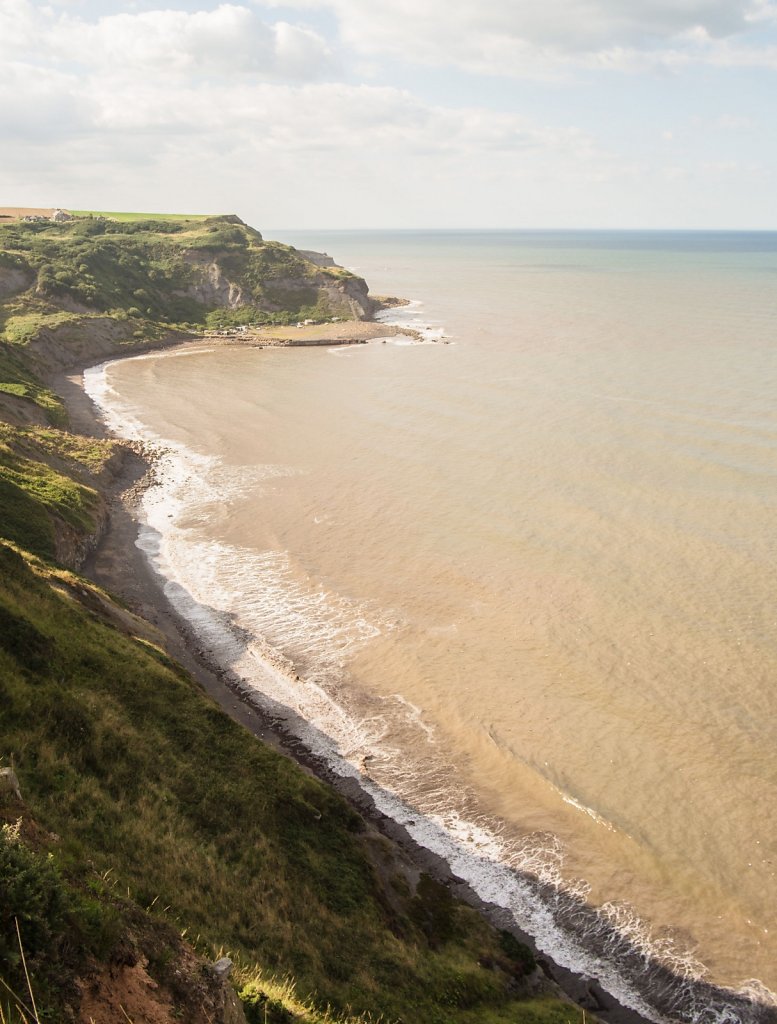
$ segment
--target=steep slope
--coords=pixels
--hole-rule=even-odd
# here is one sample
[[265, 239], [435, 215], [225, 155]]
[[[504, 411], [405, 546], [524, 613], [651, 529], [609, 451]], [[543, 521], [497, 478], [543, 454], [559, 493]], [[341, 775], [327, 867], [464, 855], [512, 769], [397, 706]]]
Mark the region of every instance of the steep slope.
[[[200, 950], [214, 956], [223, 945], [244, 968], [239, 976], [247, 983], [255, 963], [264, 971], [245, 992], [256, 1001], [265, 974], [294, 975], [298, 989], [338, 1009], [427, 1022], [534, 1020], [566, 1020], [567, 1007], [526, 1001], [533, 957], [510, 938], [497, 935], [475, 912], [455, 902], [444, 887], [413, 870], [335, 792], [256, 740], [212, 704], [185, 673], [152, 642], [153, 629], [113, 604], [107, 595], [74, 574], [47, 566], [0, 542], [0, 700], [3, 706], [3, 757], [13, 762], [27, 806], [8, 796], [2, 809], [8, 821], [33, 811], [41, 847], [53, 854], [58, 873], [68, 881], [78, 934], [96, 965], [119, 956], [126, 942], [119, 893], [137, 908], [154, 907], [154, 918], [186, 929]], [[37, 920], [31, 898], [16, 911], [40, 996], [54, 1007], [68, 1003], [68, 987], [58, 974], [78, 972], [63, 944], [66, 919]], [[1, 965], [15, 991], [24, 983], [18, 966], [7, 953]], [[82, 920], [87, 893], [95, 900], [93, 936]], [[5, 949], [14, 949], [14, 936], [6, 920]]]

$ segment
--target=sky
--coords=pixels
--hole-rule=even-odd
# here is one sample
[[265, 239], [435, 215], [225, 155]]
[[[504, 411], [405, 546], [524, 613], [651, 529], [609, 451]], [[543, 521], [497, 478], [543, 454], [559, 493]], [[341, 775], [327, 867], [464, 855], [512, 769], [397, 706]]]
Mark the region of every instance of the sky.
[[120, 4], [101, 0], [0, 0], [0, 205], [207, 213], [234, 212], [261, 230], [348, 228], [668, 228], [777, 229], [777, 0], [232, 0], [139, 0]]

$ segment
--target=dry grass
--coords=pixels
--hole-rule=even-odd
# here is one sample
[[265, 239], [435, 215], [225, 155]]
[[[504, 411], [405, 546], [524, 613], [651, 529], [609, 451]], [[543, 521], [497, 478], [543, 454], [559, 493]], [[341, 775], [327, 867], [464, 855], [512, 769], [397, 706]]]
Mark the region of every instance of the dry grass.
[[16, 917], [14, 918], [17, 940], [26, 983], [29, 1004], [25, 1002], [0, 975], [0, 983], [6, 994], [12, 999], [12, 1003], [5, 1006], [0, 1001], [0, 1024], [40, 1024], [40, 1020], [26, 958], [18, 921]]

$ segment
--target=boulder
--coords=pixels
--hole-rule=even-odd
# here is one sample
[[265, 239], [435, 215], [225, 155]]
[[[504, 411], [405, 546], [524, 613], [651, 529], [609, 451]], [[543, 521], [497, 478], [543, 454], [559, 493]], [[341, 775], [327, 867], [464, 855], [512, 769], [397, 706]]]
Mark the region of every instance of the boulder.
[[217, 979], [226, 979], [229, 975], [232, 969], [233, 963], [229, 957], [222, 957], [211, 965], [209, 966], [209, 970]]
[[15, 797], [18, 801], [22, 800], [18, 779], [13, 768], [2, 768], [0, 771], [0, 796], [10, 794]]

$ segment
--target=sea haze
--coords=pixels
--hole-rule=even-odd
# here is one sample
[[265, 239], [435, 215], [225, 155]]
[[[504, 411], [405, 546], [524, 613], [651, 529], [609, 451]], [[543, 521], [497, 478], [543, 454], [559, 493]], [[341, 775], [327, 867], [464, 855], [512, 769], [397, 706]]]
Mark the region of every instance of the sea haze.
[[[419, 839], [446, 854], [483, 895], [508, 907], [555, 958], [588, 971], [653, 1018], [738, 1021], [759, 1017], [695, 984], [701, 977], [734, 989], [745, 985], [765, 1005], [777, 984], [777, 620], [774, 595], [777, 558], [777, 233], [553, 232], [278, 232], [280, 241], [325, 251], [367, 278], [373, 293], [406, 296], [415, 304], [386, 315], [426, 329], [427, 342], [302, 350], [230, 349], [120, 361], [90, 375], [88, 386], [117, 430], [167, 445], [160, 484], [147, 494], [141, 540], [182, 612], [196, 621], [215, 658], [314, 725], [305, 736], [342, 771], [361, 775], [386, 810], [405, 821]], [[667, 996], [665, 976], [644, 965], [647, 952], [685, 977]], [[633, 963], [619, 950], [617, 932], [638, 950]], [[576, 913], [576, 898], [600, 911]]]

